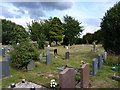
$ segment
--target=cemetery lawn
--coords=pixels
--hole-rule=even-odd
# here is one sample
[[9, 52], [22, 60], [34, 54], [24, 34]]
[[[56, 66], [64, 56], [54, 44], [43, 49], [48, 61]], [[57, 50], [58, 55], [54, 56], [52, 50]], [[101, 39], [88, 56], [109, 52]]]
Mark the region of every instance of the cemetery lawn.
[[[41, 58], [43, 59], [37, 62], [36, 63], [36, 68], [34, 70], [26, 72], [21, 70], [13, 69], [15, 68], [10, 67], [10, 71], [11, 77], [2, 79], [2, 87], [4, 88], [8, 87], [11, 83], [15, 83], [19, 82], [22, 78], [24, 78], [28, 80], [47, 87], [50, 87], [50, 80], [55, 79], [58, 84], [59, 82], [59, 72], [61, 72], [61, 71], [56, 69], [57, 67], [64, 66], [66, 65], [70, 67], [74, 67], [76, 69], [80, 69], [80, 62], [81, 60], [85, 61], [85, 62], [90, 64], [90, 70], [92, 70], [92, 59], [97, 57], [98, 54], [102, 54], [104, 50], [102, 47], [102, 45], [97, 45], [97, 47], [99, 50], [99, 51], [95, 53], [90, 50], [94, 47], [91, 45], [85, 45], [84, 47], [81, 45], [75, 45], [70, 47], [77, 47], [80, 49], [66, 49], [62, 47], [64, 46], [52, 47], [51, 48], [50, 53], [53, 55], [53, 51], [54, 53], [53, 49], [58, 49], [58, 54], [55, 58], [54, 55], [52, 58], [52, 64], [48, 65], [45, 64], [45, 58]], [[118, 81], [111, 79], [111, 75], [112, 77], [113, 73], [117, 73], [117, 71], [110, 70], [112, 69], [110, 68], [114, 66], [109, 66], [104, 64], [103, 67], [103, 69], [98, 71], [97, 75], [94, 76], [90, 75], [90, 88], [117, 88], [118, 86]], [[70, 60], [65, 60], [65, 52], [68, 51], [70, 52]], [[76, 85], [80, 80], [80, 75], [76, 75], [75, 79], [76, 81]]]

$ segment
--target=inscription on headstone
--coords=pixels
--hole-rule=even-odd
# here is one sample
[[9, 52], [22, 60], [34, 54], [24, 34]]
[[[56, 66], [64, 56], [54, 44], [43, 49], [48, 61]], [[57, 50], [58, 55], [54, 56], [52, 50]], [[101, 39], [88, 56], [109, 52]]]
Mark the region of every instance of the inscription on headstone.
[[59, 82], [60, 88], [75, 88], [75, 73], [74, 69], [68, 68], [64, 69], [61, 73], [60, 71], [59, 78]]

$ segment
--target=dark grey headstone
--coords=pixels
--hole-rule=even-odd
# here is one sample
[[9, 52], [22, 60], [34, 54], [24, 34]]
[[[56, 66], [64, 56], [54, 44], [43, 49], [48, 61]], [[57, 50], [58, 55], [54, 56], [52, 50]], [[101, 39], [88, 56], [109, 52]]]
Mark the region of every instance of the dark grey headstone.
[[5, 48], [2, 48], [2, 55], [5, 55]]
[[10, 75], [9, 70], [9, 61], [0, 61], [0, 79], [7, 77], [11, 76]]
[[102, 59], [102, 55], [100, 54], [98, 54], [98, 69], [102, 69], [102, 63], [103, 63]]
[[35, 67], [35, 61], [31, 60], [33, 61], [29, 62], [29, 64], [27, 66], [27, 70], [33, 70]]
[[69, 52], [66, 52], [65, 55], [65, 59], [69, 59]]
[[46, 64], [52, 64], [52, 55], [50, 54], [49, 53], [46, 57]]
[[96, 75], [98, 71], [98, 59], [96, 58], [95, 57], [92, 61], [92, 75]]
[[57, 55], [57, 49], [54, 49], [54, 55]]

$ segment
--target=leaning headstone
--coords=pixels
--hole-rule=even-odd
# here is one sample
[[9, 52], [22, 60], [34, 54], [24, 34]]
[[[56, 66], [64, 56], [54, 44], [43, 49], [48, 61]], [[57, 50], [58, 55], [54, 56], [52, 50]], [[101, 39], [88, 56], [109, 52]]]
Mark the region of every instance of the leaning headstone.
[[33, 70], [35, 67], [35, 60], [34, 62], [33, 60], [29, 62], [27, 66], [27, 70]]
[[68, 68], [64, 69], [61, 73], [60, 71], [59, 78], [59, 82], [60, 88], [75, 88], [75, 73], [74, 69]]
[[52, 64], [52, 55], [50, 54], [49, 53], [46, 57], [46, 64]]
[[0, 79], [7, 77], [11, 76], [10, 75], [9, 68], [9, 61], [0, 61], [0, 67], [3, 69], [0, 69]]
[[2, 56], [5, 55], [5, 50], [6, 49], [2, 48]]
[[54, 49], [54, 55], [57, 55], [57, 49]]
[[92, 61], [92, 75], [96, 75], [98, 71], [98, 59], [96, 58], [95, 57]]
[[106, 50], [103, 54], [103, 60], [105, 63], [107, 58], [107, 54]]
[[69, 59], [69, 52], [66, 52], [65, 55], [65, 59]]
[[83, 64], [81, 68], [81, 74], [80, 79], [81, 77], [81, 82], [80, 87], [83, 88], [88, 88], [89, 86], [89, 75], [90, 71], [89, 68], [89, 64], [87, 63], [85, 64]]
[[102, 59], [102, 55], [100, 54], [98, 54], [98, 69], [102, 69], [102, 62], [103, 64]]

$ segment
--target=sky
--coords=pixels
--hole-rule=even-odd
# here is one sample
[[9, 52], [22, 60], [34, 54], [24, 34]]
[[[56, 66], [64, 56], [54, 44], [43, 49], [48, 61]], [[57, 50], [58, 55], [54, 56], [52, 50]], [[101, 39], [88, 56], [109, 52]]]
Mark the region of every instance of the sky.
[[56, 0], [46, 0], [48, 1], [39, 0], [41, 1], [37, 0], [23, 0], [18, 1], [14, 0], [4, 0], [4, 3], [2, 0], [0, 3], [0, 18], [3, 19], [11, 20], [11, 21], [21, 25], [27, 28], [27, 24], [25, 23], [29, 23], [33, 20], [37, 20], [48, 19], [51, 17], [56, 17], [60, 18], [63, 23], [64, 21], [63, 16], [67, 15], [70, 16], [71, 16], [80, 22], [83, 27], [84, 31], [83, 31], [81, 36], [85, 35], [87, 33], [93, 33], [99, 29], [100, 29], [100, 26], [101, 20], [105, 14], [107, 10], [108, 10], [116, 4], [119, 0], [60, 0], [62, 1]]

